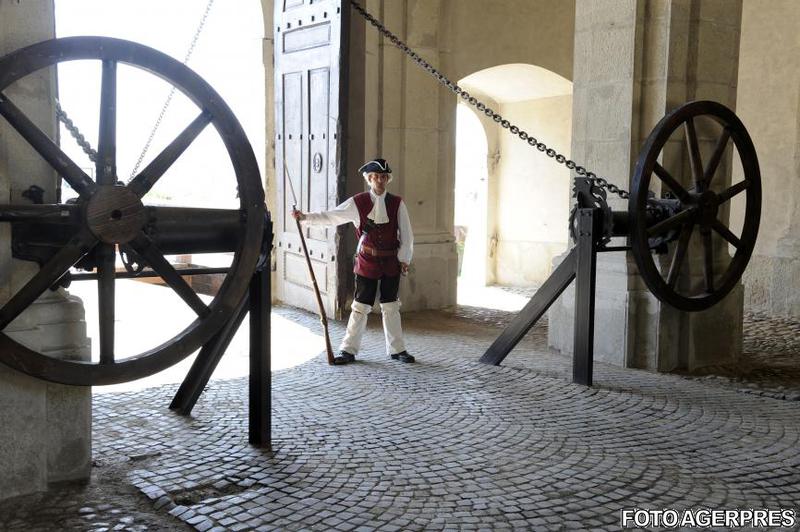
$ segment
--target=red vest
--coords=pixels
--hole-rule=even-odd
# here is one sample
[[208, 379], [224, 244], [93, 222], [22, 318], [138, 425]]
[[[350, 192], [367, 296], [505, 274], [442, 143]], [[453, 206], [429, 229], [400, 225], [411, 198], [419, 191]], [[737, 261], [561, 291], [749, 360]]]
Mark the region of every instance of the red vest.
[[[398, 237], [399, 232], [398, 219], [398, 212], [401, 201], [400, 197], [387, 192], [385, 198], [386, 209], [389, 220], [386, 224], [374, 224], [370, 221], [372, 227], [367, 230], [365, 237], [361, 244], [361, 249], [357, 254], [353, 271], [358, 275], [372, 279], [378, 279], [385, 276], [390, 277], [400, 276], [400, 265], [396, 254], [400, 244]], [[373, 208], [373, 202], [369, 192], [362, 192], [353, 197], [359, 213], [360, 223], [356, 230], [356, 236], [360, 240], [365, 231], [368, 221], [367, 216]]]

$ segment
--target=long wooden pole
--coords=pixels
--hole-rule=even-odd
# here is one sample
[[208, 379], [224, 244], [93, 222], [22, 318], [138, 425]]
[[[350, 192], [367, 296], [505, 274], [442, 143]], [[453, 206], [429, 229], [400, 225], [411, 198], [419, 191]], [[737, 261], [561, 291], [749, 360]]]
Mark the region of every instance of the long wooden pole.
[[[327, 354], [327, 361], [329, 365], [334, 365], [334, 356], [330, 339], [327, 318], [320, 292], [309, 254], [301, 225], [299, 220], [295, 218], [296, 225], [305, 257], [317, 302], [321, 321], [325, 338]], [[284, 171], [289, 182], [294, 202], [292, 210], [296, 210], [297, 200], [292, 181], [284, 162]]]

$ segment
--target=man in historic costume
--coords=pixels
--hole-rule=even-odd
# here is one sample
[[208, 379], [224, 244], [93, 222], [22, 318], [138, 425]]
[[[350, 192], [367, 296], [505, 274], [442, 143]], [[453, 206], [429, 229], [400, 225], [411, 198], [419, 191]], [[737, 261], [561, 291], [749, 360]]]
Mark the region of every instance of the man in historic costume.
[[393, 359], [408, 363], [414, 362], [414, 357], [407, 353], [403, 338], [398, 296], [400, 275], [407, 273], [413, 250], [413, 235], [407, 208], [400, 197], [386, 192], [386, 187], [392, 179], [392, 172], [385, 159], [374, 159], [364, 164], [359, 170], [371, 189], [356, 195], [329, 211], [313, 213], [292, 212], [295, 218], [311, 225], [339, 225], [353, 222], [359, 240], [354, 267], [355, 277], [355, 294], [345, 336], [334, 361], [337, 365], [353, 362], [359, 350], [363, 333], [378, 290], [380, 290], [380, 302], [387, 354]]

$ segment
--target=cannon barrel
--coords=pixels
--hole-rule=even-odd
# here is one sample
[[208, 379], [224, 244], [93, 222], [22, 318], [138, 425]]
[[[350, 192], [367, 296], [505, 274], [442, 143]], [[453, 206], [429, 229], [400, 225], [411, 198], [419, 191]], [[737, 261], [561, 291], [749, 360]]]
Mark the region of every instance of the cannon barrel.
[[[235, 252], [240, 244], [241, 228], [246, 222], [243, 211], [232, 209], [190, 208], [178, 207], [146, 206], [147, 218], [143, 231], [164, 255]], [[43, 264], [50, 260], [72, 238], [82, 223], [83, 213], [80, 205], [20, 205], [5, 207], [0, 214], [0, 222], [12, 222], [12, 253], [15, 258], [32, 261]], [[91, 252], [79, 264], [79, 268], [90, 269], [96, 267], [98, 261]]]
[[172, 207], [147, 207], [149, 220], [146, 231], [158, 248], [165, 254], [182, 254], [232, 252], [238, 248], [240, 236], [240, 229], [244, 222], [242, 212], [235, 210]]
[[[673, 216], [679, 215], [684, 208], [679, 201], [672, 199], [650, 199], [649, 206], [643, 214], [643, 219], [644, 227], [649, 228], [653, 227], [657, 224]], [[612, 236], [629, 236], [632, 227], [630, 211], [611, 211], [611, 220], [612, 218], [611, 232]], [[668, 241], [677, 236], [676, 232], [671, 232], [664, 241]]]

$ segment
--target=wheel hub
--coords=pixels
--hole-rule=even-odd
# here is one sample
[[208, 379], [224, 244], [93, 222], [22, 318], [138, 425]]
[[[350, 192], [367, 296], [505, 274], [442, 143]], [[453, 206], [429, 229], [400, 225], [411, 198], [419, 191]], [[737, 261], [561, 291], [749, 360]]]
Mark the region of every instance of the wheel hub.
[[700, 194], [697, 200], [697, 204], [700, 210], [700, 220], [703, 225], [710, 225], [717, 217], [720, 200], [715, 192], [709, 190]]
[[147, 220], [147, 213], [140, 199], [134, 193], [124, 186], [108, 185], [100, 185], [87, 203], [86, 216], [87, 224], [92, 233], [103, 242], [113, 244], [125, 244], [137, 236]]

